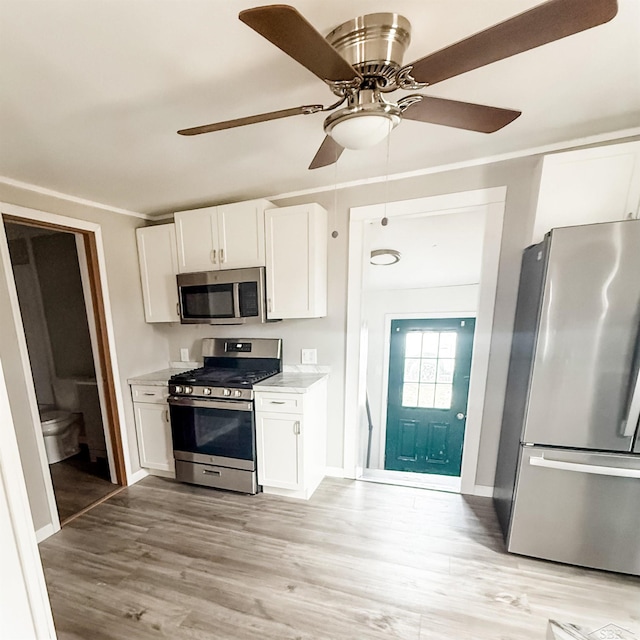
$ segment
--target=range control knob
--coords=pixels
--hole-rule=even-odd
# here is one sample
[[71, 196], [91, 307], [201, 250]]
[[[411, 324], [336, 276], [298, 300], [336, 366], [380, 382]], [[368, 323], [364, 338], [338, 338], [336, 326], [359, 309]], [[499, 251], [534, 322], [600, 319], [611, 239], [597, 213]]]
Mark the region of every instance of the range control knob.
[[236, 397], [241, 397], [242, 395], [242, 391], [240, 390], [235, 390], [233, 395]]
[[177, 384], [174, 388], [174, 393], [182, 393], [183, 389], [182, 386], [178, 385]]
[[224, 396], [230, 396], [231, 394], [231, 390], [226, 388], [222, 390], [223, 397]]
[[185, 394], [190, 394], [193, 392], [193, 388], [189, 386], [185, 386], [183, 391], [184, 391]]
[[203, 391], [203, 395], [211, 395], [211, 389], [209, 388], [203, 388], [202, 393]]

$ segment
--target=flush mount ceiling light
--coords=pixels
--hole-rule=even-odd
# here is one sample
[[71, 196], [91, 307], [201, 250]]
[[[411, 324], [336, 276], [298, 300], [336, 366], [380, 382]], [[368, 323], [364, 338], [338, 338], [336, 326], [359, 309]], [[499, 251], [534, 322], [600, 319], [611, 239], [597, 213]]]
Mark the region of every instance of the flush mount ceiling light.
[[377, 249], [370, 252], [370, 264], [377, 266], [388, 266], [399, 262], [401, 255], [399, 251], [391, 249]]

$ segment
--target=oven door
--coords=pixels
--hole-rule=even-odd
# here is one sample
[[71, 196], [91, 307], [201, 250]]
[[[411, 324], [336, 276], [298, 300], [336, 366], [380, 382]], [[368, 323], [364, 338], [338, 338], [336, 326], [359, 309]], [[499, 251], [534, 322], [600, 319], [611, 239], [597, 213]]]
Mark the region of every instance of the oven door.
[[255, 426], [253, 403], [241, 401], [207, 400], [170, 396], [168, 400], [170, 409], [171, 426], [174, 456], [178, 460], [211, 464], [253, 471], [255, 467]]

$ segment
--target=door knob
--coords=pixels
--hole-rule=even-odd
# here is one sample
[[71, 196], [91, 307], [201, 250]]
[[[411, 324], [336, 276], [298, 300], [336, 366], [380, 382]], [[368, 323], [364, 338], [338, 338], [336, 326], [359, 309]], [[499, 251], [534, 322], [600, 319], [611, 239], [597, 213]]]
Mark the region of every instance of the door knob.
[[466, 417], [464, 413], [459, 412], [459, 413], [456, 414], [456, 418], [459, 420], [463, 420]]

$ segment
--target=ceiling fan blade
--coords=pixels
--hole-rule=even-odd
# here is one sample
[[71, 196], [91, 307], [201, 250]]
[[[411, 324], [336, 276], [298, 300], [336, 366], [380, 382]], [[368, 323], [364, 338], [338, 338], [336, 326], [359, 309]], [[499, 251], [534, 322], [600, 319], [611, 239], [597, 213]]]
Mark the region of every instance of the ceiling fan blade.
[[550, 0], [434, 53], [414, 62], [411, 74], [417, 81], [433, 84], [494, 62], [557, 40], [605, 23], [613, 18], [617, 12], [617, 0]]
[[330, 136], [326, 136], [318, 151], [312, 161], [309, 167], [310, 170], [330, 165], [337, 162], [344, 149], [344, 148], [334, 141]]
[[238, 127], [261, 122], [268, 121], [298, 115], [305, 115], [323, 110], [323, 105], [306, 105], [298, 107], [270, 112], [216, 123], [205, 125], [179, 130], [178, 134], [187, 136], [196, 135]]
[[240, 12], [239, 19], [257, 32], [324, 81], [348, 81], [361, 76], [294, 7], [286, 5], [271, 5], [248, 9]]
[[406, 119], [447, 126], [486, 133], [492, 133], [502, 128], [517, 118], [522, 113], [518, 111], [452, 100], [423, 96], [422, 101], [411, 104], [403, 111], [402, 118]]

